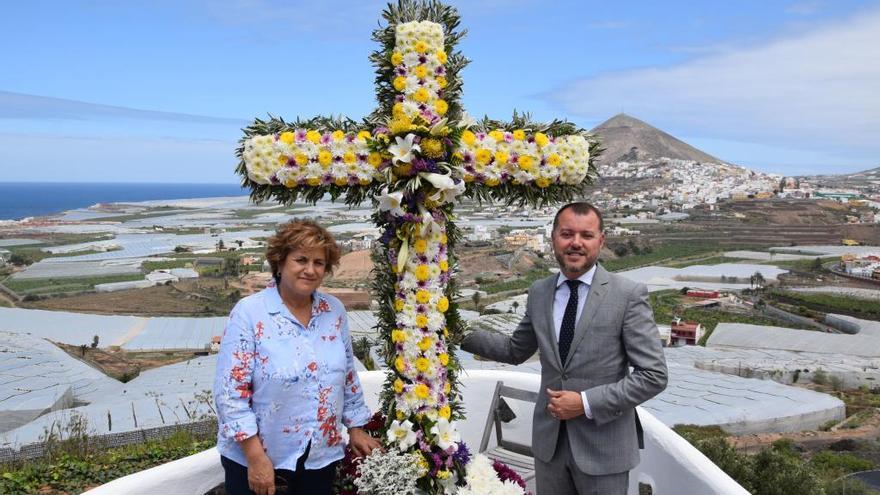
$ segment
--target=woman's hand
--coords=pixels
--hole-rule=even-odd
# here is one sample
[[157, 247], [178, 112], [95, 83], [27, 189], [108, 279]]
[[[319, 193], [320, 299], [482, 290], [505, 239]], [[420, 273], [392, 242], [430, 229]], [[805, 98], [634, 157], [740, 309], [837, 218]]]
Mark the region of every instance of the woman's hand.
[[248, 467], [247, 471], [249, 488], [258, 495], [275, 495], [275, 476], [274, 469], [271, 460], [264, 454], [253, 459], [248, 459]]
[[356, 457], [363, 457], [369, 455], [375, 449], [379, 449], [383, 451], [381, 444], [378, 440], [369, 435], [366, 431], [359, 427], [354, 427], [348, 429], [350, 442], [349, 445]]
[[247, 472], [249, 488], [258, 495], [275, 495], [275, 476], [274, 467], [271, 460], [263, 449], [262, 443], [259, 435], [254, 435], [240, 442], [240, 444], [247, 460]]

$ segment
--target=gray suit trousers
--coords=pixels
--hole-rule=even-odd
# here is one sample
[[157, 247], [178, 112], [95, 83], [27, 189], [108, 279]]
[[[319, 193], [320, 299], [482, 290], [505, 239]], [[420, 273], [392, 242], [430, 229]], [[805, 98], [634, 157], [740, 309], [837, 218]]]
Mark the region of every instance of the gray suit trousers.
[[550, 462], [545, 462], [535, 457], [536, 475], [536, 495], [627, 495], [629, 481], [629, 471], [603, 475], [591, 475], [581, 472], [573, 458], [570, 445], [564, 430], [557, 443], [557, 448]]

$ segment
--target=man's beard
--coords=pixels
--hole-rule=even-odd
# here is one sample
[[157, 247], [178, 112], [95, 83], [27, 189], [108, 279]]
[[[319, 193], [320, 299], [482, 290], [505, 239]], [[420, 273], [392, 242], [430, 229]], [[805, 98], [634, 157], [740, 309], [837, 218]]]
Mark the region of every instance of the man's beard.
[[[554, 252], [555, 257], [562, 272], [571, 272], [586, 271], [590, 269], [594, 261], [590, 259], [585, 251], [575, 250], [569, 250], [562, 253]], [[568, 254], [578, 254], [583, 256], [583, 263], [576, 265], [567, 263], [564, 256]]]

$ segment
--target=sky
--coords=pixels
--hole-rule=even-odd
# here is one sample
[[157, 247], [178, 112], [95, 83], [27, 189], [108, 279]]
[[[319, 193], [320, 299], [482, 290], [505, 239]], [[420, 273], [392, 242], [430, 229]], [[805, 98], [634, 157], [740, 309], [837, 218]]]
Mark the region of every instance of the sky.
[[[453, 1], [469, 34], [457, 47], [472, 61], [463, 72], [463, 103], [469, 114], [507, 120], [514, 110], [530, 112], [536, 120], [567, 119], [587, 130], [622, 112], [645, 121], [722, 160], [766, 172], [790, 175], [857, 172], [880, 165], [880, 0], [775, 0], [629, 2], [504, 0]], [[374, 75], [367, 56], [379, 46], [370, 39], [386, 1], [155, 0], [144, 2], [46, 0], [39, 2], [4, 2], [0, 32], [0, 181], [237, 183], [235, 149], [242, 128], [256, 117], [281, 116], [288, 120], [322, 114], [363, 118], [375, 108]]]

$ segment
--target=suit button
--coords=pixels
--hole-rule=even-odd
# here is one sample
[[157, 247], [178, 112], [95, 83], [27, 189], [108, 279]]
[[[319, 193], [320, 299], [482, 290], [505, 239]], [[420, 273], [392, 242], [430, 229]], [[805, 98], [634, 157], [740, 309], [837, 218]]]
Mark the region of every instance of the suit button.
[[567, 380], [568, 378], [567, 374], [563, 374], [562, 377], [563, 380]]
[[623, 412], [619, 410], [614, 412], [615, 416], [620, 416], [622, 413]]

